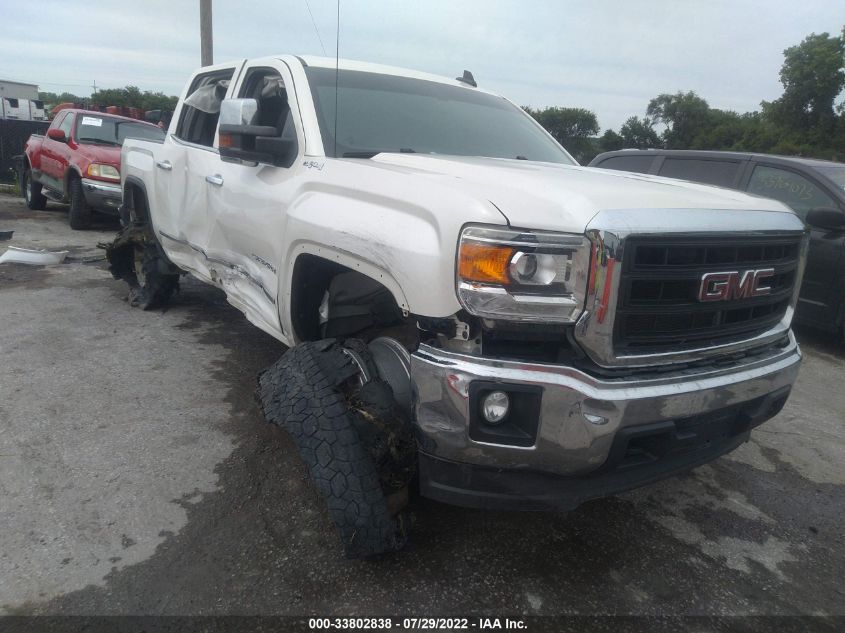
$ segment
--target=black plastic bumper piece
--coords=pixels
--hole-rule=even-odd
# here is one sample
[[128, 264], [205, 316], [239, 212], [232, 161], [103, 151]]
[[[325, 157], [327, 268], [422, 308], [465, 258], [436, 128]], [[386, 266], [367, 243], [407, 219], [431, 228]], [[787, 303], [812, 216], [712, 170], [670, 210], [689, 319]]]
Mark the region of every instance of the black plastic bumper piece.
[[589, 500], [615, 494], [651, 483], [709, 462], [731, 451], [749, 438], [750, 430], [771, 418], [781, 410], [787, 400], [791, 387], [784, 388], [741, 404], [686, 418], [624, 428], [617, 433], [606, 462], [598, 469], [586, 475], [573, 477], [530, 471], [498, 469], [445, 460], [420, 452], [419, 457], [420, 488], [423, 496], [449, 504], [482, 509], [515, 510], [570, 510]]

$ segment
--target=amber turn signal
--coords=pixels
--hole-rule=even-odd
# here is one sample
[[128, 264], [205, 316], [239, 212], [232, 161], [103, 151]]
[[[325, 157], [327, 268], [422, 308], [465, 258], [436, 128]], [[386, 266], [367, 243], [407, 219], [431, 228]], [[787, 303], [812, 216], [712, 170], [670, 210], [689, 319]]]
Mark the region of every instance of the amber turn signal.
[[511, 281], [508, 272], [508, 267], [515, 252], [514, 248], [498, 245], [467, 241], [461, 244], [459, 259], [459, 276], [463, 281], [508, 285]]

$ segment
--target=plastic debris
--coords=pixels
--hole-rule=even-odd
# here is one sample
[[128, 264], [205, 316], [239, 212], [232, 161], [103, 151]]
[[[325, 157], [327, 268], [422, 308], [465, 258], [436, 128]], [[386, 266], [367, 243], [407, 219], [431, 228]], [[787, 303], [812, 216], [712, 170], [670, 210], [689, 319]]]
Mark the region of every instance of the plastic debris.
[[53, 265], [62, 263], [67, 255], [69, 251], [51, 251], [27, 249], [13, 246], [9, 246], [5, 253], [0, 256], [0, 263], [19, 263], [35, 265]]

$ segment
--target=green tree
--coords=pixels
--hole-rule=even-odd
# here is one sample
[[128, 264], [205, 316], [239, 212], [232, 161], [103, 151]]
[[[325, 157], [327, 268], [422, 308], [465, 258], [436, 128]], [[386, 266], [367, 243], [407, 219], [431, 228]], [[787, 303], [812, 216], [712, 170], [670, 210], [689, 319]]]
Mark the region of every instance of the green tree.
[[99, 90], [91, 96], [90, 101], [93, 105], [106, 106], [118, 106], [135, 107], [145, 110], [159, 109], [173, 112], [178, 101], [178, 97], [166, 95], [160, 92], [142, 91], [135, 86], [130, 85], [124, 88]]
[[549, 107], [541, 110], [537, 110], [528, 107], [523, 108], [578, 160], [583, 161], [596, 151], [592, 137], [598, 134], [599, 127], [596, 115], [591, 111], [583, 108]]
[[827, 33], [812, 34], [804, 39], [799, 45], [788, 48], [784, 51], [784, 62], [780, 71], [780, 80], [784, 87], [784, 94], [773, 102], [763, 104], [764, 112], [772, 121], [788, 130], [807, 133], [812, 132], [826, 134], [834, 129], [836, 118], [834, 102], [845, 86], [845, 28], [842, 36], [832, 37]]
[[720, 150], [737, 149], [748, 128], [752, 123], [735, 112], [710, 108], [706, 122], [695, 136], [691, 145], [691, 149], [703, 149]]
[[620, 134], [622, 141], [622, 147], [626, 148], [647, 149], [660, 147], [660, 139], [653, 127], [652, 121], [647, 117], [640, 119], [636, 116], [632, 116], [620, 127]]
[[602, 152], [621, 150], [624, 146], [624, 141], [623, 137], [612, 129], [607, 129], [603, 135], [598, 140], [599, 147]]
[[679, 92], [673, 95], [663, 93], [649, 102], [646, 113], [654, 123], [662, 123], [668, 127], [663, 135], [665, 146], [670, 149], [687, 149], [691, 147], [695, 137], [707, 123], [710, 109], [708, 103], [694, 92]]
[[47, 105], [54, 105], [67, 102], [79, 103], [83, 102], [83, 98], [71, 93], [65, 92], [57, 94], [52, 92], [39, 92], [38, 95], [39, 100], [43, 101]]

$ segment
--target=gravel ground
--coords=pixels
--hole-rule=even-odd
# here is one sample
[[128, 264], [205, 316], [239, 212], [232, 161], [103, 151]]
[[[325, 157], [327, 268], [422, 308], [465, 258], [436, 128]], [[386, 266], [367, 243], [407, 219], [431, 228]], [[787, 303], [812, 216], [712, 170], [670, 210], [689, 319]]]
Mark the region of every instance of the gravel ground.
[[845, 615], [845, 545], [842, 526], [845, 507], [845, 346], [825, 334], [798, 330], [806, 361], [785, 411], [752, 433], [752, 440], [728, 456], [688, 474], [613, 498], [593, 501], [568, 514], [480, 512], [420, 500], [412, 543], [405, 552], [368, 562], [343, 560], [334, 532], [289, 437], [264, 422], [254, 402], [255, 375], [285, 350], [274, 340], [252, 326], [213, 288], [185, 278], [181, 292], [167, 311], [143, 312], [127, 305], [125, 287], [107, 273], [96, 244], [112, 237], [117, 225], [109, 221], [88, 232], [70, 231], [63, 206], [32, 213], [17, 199], [0, 195], [0, 230], [16, 231], [8, 244], [70, 250], [74, 260], [50, 268], [0, 264], [0, 612], [10, 614], [454, 614]]

